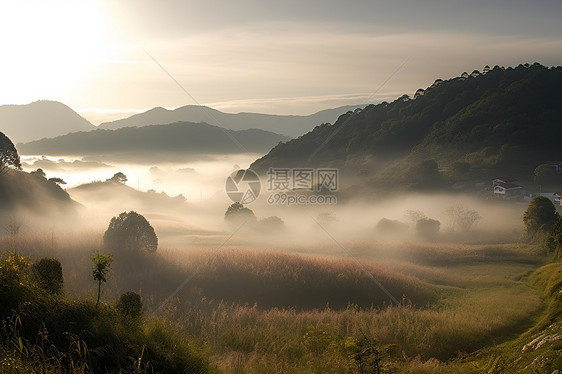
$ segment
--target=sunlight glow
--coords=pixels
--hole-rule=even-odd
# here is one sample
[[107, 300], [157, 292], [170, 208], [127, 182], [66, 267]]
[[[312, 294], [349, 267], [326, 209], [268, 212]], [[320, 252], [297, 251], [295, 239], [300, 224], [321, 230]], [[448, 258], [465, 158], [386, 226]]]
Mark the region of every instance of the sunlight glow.
[[5, 103], [37, 100], [41, 98], [54, 98], [67, 94], [74, 89], [79, 89], [79, 82], [91, 69], [94, 64], [105, 56], [102, 14], [96, 1], [80, 1], [58, 0], [55, 1], [21, 1], [3, 2], [0, 6], [0, 34], [3, 40], [0, 48], [3, 57], [0, 63], [0, 76], [3, 88], [0, 97], [0, 102]]

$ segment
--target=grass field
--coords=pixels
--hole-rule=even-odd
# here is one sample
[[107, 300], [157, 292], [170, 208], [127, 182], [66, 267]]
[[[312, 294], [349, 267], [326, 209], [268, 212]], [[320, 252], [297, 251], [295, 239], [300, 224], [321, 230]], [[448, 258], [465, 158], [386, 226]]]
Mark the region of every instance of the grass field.
[[[208, 352], [211, 366], [223, 373], [306, 373], [327, 372], [342, 373], [359, 372], [359, 364], [368, 365], [374, 358], [386, 372], [474, 372], [478, 365], [484, 367], [493, 355], [471, 361], [466, 358], [504, 342], [512, 341], [536, 324], [545, 309], [543, 287], [529, 277], [544, 262], [530, 246], [515, 244], [476, 245], [416, 243], [387, 243], [362, 241], [343, 243], [348, 252], [338, 256], [335, 248], [324, 246], [288, 249], [224, 247], [217, 251], [207, 249], [162, 247], [155, 255], [130, 258], [117, 256], [108, 283], [104, 286], [102, 300], [113, 303], [123, 291], [136, 291], [142, 295], [147, 318], [166, 317], [177, 331], [196, 342]], [[99, 243], [93, 234], [76, 238], [68, 237], [52, 246], [42, 237], [27, 237], [16, 246], [33, 259], [47, 255], [61, 259], [65, 278], [65, 289], [67, 296], [94, 299], [95, 285], [91, 278], [88, 255]], [[359, 359], [358, 352], [370, 352]], [[395, 304], [386, 292], [400, 303]], [[5, 249], [8, 242], [0, 242]]]

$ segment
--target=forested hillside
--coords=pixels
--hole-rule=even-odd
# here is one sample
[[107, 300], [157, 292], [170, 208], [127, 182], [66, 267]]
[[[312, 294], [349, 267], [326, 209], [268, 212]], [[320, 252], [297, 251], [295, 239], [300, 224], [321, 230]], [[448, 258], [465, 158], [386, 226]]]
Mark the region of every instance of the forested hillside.
[[535, 167], [547, 161], [562, 158], [560, 143], [562, 136], [562, 90], [562, 67], [548, 68], [536, 63], [509, 68], [497, 67], [465, 74], [449, 80], [438, 79], [428, 88], [418, 90], [412, 99], [405, 94], [391, 103], [385, 102], [341, 115], [335, 125], [323, 124], [303, 136], [277, 146], [267, 155], [253, 163], [251, 167], [262, 172], [270, 167], [319, 166], [331, 165], [343, 167], [345, 172], [369, 174], [371, 183], [381, 182], [382, 175], [385, 183], [406, 181], [412, 169], [428, 168], [430, 172], [459, 169], [479, 174], [483, 177], [507, 173], [515, 177], [531, 177]]

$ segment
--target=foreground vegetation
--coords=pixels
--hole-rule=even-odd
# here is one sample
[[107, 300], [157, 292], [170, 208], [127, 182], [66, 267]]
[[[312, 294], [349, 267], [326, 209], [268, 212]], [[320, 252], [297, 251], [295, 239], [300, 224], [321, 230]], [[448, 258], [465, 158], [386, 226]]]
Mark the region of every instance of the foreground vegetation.
[[[108, 371], [137, 372], [139, 367], [148, 372], [186, 372], [182, 368], [230, 373], [245, 372], [359, 372], [359, 366], [370, 367], [375, 363], [385, 372], [477, 372], [497, 357], [507, 363], [524, 340], [518, 336], [534, 326], [537, 334], [551, 325], [537, 322], [560, 309], [560, 304], [554, 304], [544, 313], [543, 289], [555, 290], [556, 284], [547, 275], [553, 275], [556, 263], [540, 269], [542, 258], [531, 245], [458, 245], [410, 243], [387, 245], [364, 242], [350, 244], [350, 251], [361, 260], [361, 268], [351, 260], [284, 253], [268, 250], [223, 249], [217, 253], [168, 248], [133, 259], [117, 256], [103, 291], [101, 307], [95, 308], [96, 284], [89, 275], [88, 253], [92, 247], [82, 238], [83, 244], [68, 243], [49, 250], [49, 255], [61, 259], [65, 278], [65, 296], [47, 295], [24, 277], [17, 289], [27, 291], [9, 297], [21, 297], [15, 307], [17, 314], [11, 314], [12, 307], [4, 309], [3, 365], [16, 365], [26, 372], [47, 362], [50, 372], [103, 372]], [[121, 293], [135, 290], [143, 296], [145, 312], [143, 320], [127, 321], [114, 306]], [[27, 238], [17, 246], [37, 261], [45, 243]], [[43, 323], [56, 353], [37, 354]], [[373, 274], [401, 303], [396, 307], [367, 274]], [[188, 277], [192, 278], [174, 297], [162, 303]], [[26, 349], [18, 350], [20, 336]], [[554, 354], [558, 348], [550, 347], [547, 354]]]
[[[539, 198], [532, 201], [524, 215], [527, 243], [481, 244], [343, 242], [352, 259], [336, 257], [334, 247], [308, 247], [305, 254], [296, 247], [293, 254], [268, 248], [257, 249], [226, 247], [214, 251], [189, 248], [161, 248], [157, 251], [112, 248], [105, 239], [105, 255], [93, 250], [102, 247], [101, 234], [55, 242], [18, 234], [0, 238], [0, 248], [17, 248], [20, 254], [3, 251], [0, 263], [0, 358], [0, 372], [82, 373], [127, 372], [319, 373], [387, 372], [468, 373], [551, 373], [561, 365], [562, 337], [560, 332], [562, 269], [560, 258], [562, 231], [561, 219], [551, 203]], [[106, 259], [101, 270], [99, 258]]]
[[53, 294], [34, 278], [28, 258], [10, 252], [3, 252], [0, 262], [0, 313], [2, 320], [0, 327], [0, 373], [55, 373], [126, 372], [137, 373], [152, 372], [181, 373], [185, 372], [204, 373], [209, 371], [208, 360], [203, 350], [191, 341], [180, 335], [170, 321], [154, 318], [145, 321], [141, 316], [127, 313], [128, 308], [102, 304], [98, 307], [95, 303], [89, 300], [68, 299], [61, 295]]

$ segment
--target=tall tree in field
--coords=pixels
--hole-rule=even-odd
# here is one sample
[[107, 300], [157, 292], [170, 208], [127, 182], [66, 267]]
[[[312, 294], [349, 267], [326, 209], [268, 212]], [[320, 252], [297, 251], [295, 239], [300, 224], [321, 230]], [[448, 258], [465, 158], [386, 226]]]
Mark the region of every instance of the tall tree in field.
[[93, 264], [92, 269], [92, 275], [94, 279], [98, 282], [98, 294], [97, 296], [96, 309], [99, 304], [101, 295], [101, 284], [107, 281], [106, 277], [110, 269], [111, 263], [114, 261], [112, 256], [109, 254], [104, 254], [97, 251], [92, 254], [90, 258]]
[[133, 211], [129, 212], [124, 212], [111, 219], [107, 230], [104, 235], [104, 245], [106, 249], [118, 253], [128, 252], [131, 253], [156, 252], [158, 245], [158, 238], [153, 228], [143, 215]]

